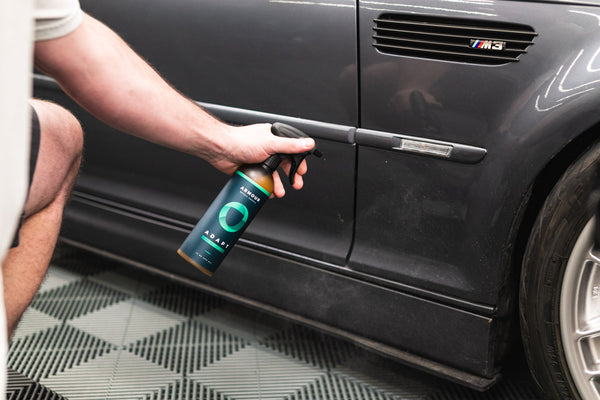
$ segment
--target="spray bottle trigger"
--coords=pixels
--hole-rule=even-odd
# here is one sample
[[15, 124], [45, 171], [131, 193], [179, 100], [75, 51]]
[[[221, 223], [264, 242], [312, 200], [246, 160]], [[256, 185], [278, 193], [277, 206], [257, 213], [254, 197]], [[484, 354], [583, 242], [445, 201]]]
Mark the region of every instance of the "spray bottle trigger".
[[[315, 147], [309, 151], [302, 153], [281, 155], [289, 158], [290, 160], [289, 182], [293, 186], [297, 170], [305, 158], [309, 155], [314, 155], [317, 157], [322, 157], [322, 153]], [[305, 138], [310, 136], [298, 129], [292, 126], [277, 122], [272, 124], [271, 130], [274, 135], [282, 137], [295, 138]]]
[[311, 150], [303, 153], [295, 154], [288, 155], [291, 164], [289, 174], [289, 183], [293, 186], [297, 170], [305, 158], [310, 155], [313, 155], [319, 158], [323, 155], [321, 151], [319, 151], [316, 147]]
[[289, 183], [293, 186], [294, 183], [297, 170], [304, 159], [304, 158], [310, 154], [310, 152], [306, 152], [304, 153], [297, 154], [291, 155], [289, 155], [291, 165], [290, 166], [290, 170], [288, 175], [289, 179]]

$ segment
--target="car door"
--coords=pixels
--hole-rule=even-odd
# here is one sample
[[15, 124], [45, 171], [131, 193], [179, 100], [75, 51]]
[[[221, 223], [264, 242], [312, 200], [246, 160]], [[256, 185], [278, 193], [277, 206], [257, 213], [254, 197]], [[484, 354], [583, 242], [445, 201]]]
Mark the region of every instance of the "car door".
[[[200, 2], [151, 0], [101, 1], [81, 0], [82, 8], [111, 27], [178, 89], [217, 116], [233, 124], [280, 121], [291, 123], [316, 138], [325, 157], [309, 160], [310, 171], [305, 180], [305, 189], [299, 192], [289, 189], [286, 198], [268, 202], [243, 236], [245, 245], [292, 253], [330, 263], [344, 264], [350, 248], [353, 228], [355, 148], [348, 134], [357, 123], [358, 112], [355, 2], [351, 0], [302, 2], [279, 0], [208, 0]], [[79, 112], [86, 134], [85, 163], [75, 191], [75, 198], [112, 202], [180, 222], [190, 229], [200, 217], [228, 178], [201, 160], [165, 149], [112, 130], [85, 113]]]
[[[361, 128], [357, 133], [357, 142], [360, 146], [358, 166], [357, 237], [350, 264], [353, 269], [481, 304], [494, 304], [506, 276], [507, 252], [520, 206], [532, 175], [525, 160], [542, 147], [534, 143], [529, 149], [525, 145], [531, 132], [543, 115], [536, 102], [547, 88], [539, 83], [540, 77], [550, 80], [564, 61], [552, 57], [552, 29], [546, 22], [554, 19], [541, 4], [506, 1], [453, 3], [437, 0], [405, 2], [384, 1], [360, 1]], [[568, 30], [575, 49], [580, 32], [573, 28]]]

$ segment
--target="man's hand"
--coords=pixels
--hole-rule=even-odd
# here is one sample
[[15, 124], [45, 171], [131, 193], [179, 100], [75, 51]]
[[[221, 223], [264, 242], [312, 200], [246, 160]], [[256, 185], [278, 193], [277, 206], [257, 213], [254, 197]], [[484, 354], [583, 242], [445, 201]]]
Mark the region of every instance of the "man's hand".
[[[258, 124], [238, 127], [227, 126], [219, 139], [219, 151], [212, 154], [202, 156], [216, 168], [225, 173], [231, 174], [243, 164], [252, 164], [261, 163], [273, 154], [292, 154], [301, 153], [311, 150], [315, 145], [314, 140], [309, 138], [305, 139], [295, 139], [279, 137], [271, 134], [271, 124]], [[307, 172], [307, 162], [302, 162], [298, 169], [293, 187], [298, 190], [302, 188], [303, 184], [302, 176]], [[278, 173], [274, 171], [274, 196], [279, 197], [284, 196], [285, 191]], [[285, 158], [281, 166], [288, 175], [291, 163]]]

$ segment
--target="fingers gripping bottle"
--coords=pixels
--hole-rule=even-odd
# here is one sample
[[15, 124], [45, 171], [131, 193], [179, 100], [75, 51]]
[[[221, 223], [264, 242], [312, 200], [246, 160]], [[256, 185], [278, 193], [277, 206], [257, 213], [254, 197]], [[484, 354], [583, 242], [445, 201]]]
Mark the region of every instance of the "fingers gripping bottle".
[[[303, 153], [291, 155], [282, 155], [278, 154], [271, 156], [261, 164], [243, 165], [235, 172], [194, 228], [177, 251], [180, 256], [200, 270], [210, 276], [212, 275], [273, 191], [274, 185], [272, 174], [277, 168], [284, 157], [290, 158], [291, 164], [289, 175], [290, 184], [293, 184], [295, 174], [303, 159], [310, 154], [321, 157], [321, 152], [315, 147], [310, 151]], [[274, 123], [271, 130], [273, 134], [283, 137], [299, 138], [308, 137], [305, 133], [293, 127], [279, 123]]]

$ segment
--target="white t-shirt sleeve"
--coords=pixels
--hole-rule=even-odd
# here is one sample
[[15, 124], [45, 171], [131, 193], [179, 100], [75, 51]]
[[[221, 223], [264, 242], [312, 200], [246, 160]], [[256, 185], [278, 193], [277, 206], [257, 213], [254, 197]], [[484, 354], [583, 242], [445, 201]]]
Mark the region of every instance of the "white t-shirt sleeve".
[[35, 0], [34, 16], [35, 24], [35, 32], [34, 37], [36, 41], [52, 39], [67, 35], [78, 27], [82, 20], [83, 14], [78, 0]]

